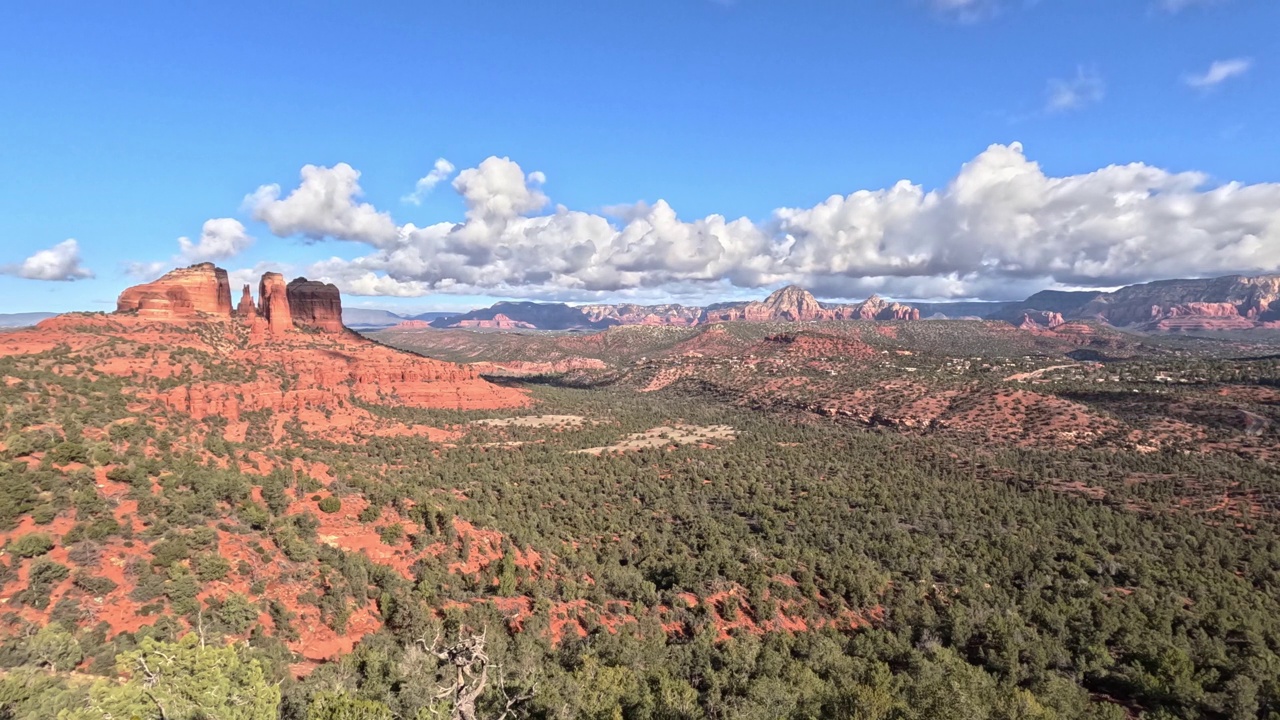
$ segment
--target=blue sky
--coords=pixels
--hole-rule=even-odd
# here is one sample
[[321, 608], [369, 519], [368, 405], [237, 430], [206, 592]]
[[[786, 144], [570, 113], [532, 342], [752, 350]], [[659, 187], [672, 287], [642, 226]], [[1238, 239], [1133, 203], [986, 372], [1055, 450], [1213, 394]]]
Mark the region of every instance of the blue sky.
[[[93, 3], [6, 2], [0, 15], [0, 312], [111, 309], [119, 290], [180, 262], [211, 257], [241, 280], [267, 268], [328, 278], [343, 287], [348, 305], [420, 310], [487, 304], [491, 298], [697, 300], [758, 296], [785, 282], [801, 282], [830, 297], [1005, 297], [1048, 286], [1101, 286], [1174, 275], [1274, 271], [1280, 262], [1280, 2], [1264, 0], [1039, 0], [886, 0], [868, 3], [666, 0], [643, 3], [294, 3]], [[417, 205], [404, 200], [440, 157], [454, 167]], [[311, 196], [299, 172], [316, 165]]]

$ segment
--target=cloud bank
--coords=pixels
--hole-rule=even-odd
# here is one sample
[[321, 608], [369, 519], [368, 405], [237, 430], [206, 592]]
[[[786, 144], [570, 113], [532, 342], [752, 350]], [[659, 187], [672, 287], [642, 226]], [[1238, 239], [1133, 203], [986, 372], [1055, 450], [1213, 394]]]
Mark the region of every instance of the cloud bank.
[[28, 279], [47, 281], [72, 281], [93, 278], [95, 273], [81, 265], [79, 246], [75, 239], [68, 239], [50, 248], [38, 251], [19, 264], [0, 267], [0, 273]]
[[421, 227], [396, 224], [389, 215], [360, 200], [359, 172], [345, 164], [303, 167], [299, 186], [282, 199], [280, 187], [268, 184], [246, 198], [248, 209], [277, 236], [350, 241], [371, 251], [354, 259], [331, 258], [309, 270], [356, 295], [417, 296], [438, 292], [573, 299], [620, 295], [697, 294], [798, 283], [830, 296], [857, 297], [874, 291], [904, 298], [1007, 298], [1024, 296], [1027, 290], [1057, 285], [1104, 287], [1161, 278], [1280, 270], [1280, 183], [1211, 185], [1204, 173], [1171, 171], [1140, 163], [1114, 165], [1081, 175], [1050, 177], [1015, 144], [991, 146], [967, 163], [947, 185], [930, 191], [905, 179], [890, 187], [832, 196], [810, 208], [779, 208], [761, 222], [714, 215], [686, 221], [665, 201], [610, 208], [602, 215], [550, 205], [542, 173], [526, 172], [509, 158], [492, 157], [459, 173], [451, 185], [465, 203], [465, 220]]

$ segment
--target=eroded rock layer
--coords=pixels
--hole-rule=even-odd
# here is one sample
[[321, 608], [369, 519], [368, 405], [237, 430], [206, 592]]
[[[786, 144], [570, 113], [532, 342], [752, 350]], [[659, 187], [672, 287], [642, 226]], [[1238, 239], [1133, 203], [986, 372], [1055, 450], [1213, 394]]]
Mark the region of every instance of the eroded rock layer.
[[232, 312], [232, 305], [229, 279], [226, 271], [209, 263], [202, 263], [172, 271], [152, 282], [129, 288], [120, 295], [117, 302], [117, 312], [127, 313], [132, 312], [154, 319], [172, 319], [196, 317], [200, 314], [229, 318]]
[[268, 328], [272, 333], [278, 335], [293, 329], [293, 323], [291, 309], [287, 296], [287, 291], [283, 276], [279, 273], [269, 272], [264, 274], [260, 280], [259, 289], [259, 314], [267, 320]]
[[326, 332], [342, 333], [345, 329], [342, 322], [341, 300], [338, 288], [334, 285], [299, 277], [290, 282], [287, 287], [288, 306], [292, 312], [293, 322], [300, 327], [306, 327]]

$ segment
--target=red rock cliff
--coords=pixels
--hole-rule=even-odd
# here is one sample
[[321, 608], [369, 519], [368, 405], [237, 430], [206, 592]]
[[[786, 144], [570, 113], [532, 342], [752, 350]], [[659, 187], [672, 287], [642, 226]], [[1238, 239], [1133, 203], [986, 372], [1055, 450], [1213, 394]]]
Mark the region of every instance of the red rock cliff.
[[278, 335], [293, 330], [293, 322], [291, 309], [283, 276], [279, 273], [269, 272], [262, 276], [259, 287], [259, 314], [267, 320], [269, 329], [272, 334]]
[[339, 333], [345, 330], [342, 320], [341, 301], [339, 290], [333, 284], [311, 281], [300, 277], [290, 282], [287, 287], [288, 304], [293, 316], [294, 323], [299, 326], [312, 328], [327, 332]]
[[231, 293], [227, 272], [209, 263], [203, 263], [171, 271], [155, 281], [126, 289], [119, 297], [117, 303], [117, 312], [136, 312], [141, 315], [162, 319], [193, 317], [200, 313], [215, 316], [230, 317], [232, 313]]

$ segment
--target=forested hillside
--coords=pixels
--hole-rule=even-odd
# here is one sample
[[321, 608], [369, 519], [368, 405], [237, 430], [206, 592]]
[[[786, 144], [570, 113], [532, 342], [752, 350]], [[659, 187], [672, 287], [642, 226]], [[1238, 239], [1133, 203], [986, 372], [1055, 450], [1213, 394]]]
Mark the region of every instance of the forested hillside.
[[[157, 357], [143, 326], [110, 330], [89, 322], [50, 347], [0, 357], [3, 416], [0, 510], [3, 642], [0, 699], [9, 717], [564, 718], [980, 718], [1263, 717], [1280, 709], [1280, 545], [1277, 541], [1276, 362], [1181, 346], [1144, 349], [1121, 337], [1096, 346], [1125, 359], [1076, 362], [1072, 340], [1023, 333], [973, 355], [948, 352], [947, 334], [868, 324], [844, 331], [665, 337], [649, 348], [598, 354], [604, 368], [499, 381], [486, 397], [510, 399], [507, 408], [459, 410], [350, 383], [280, 405], [242, 403], [235, 419], [166, 402], [168, 383], [192, 382], [306, 387], [299, 365], [247, 365], [205, 330], [176, 334], [193, 348]], [[921, 407], [885, 384], [904, 377], [951, 402], [938, 423], [893, 422], [889, 407]], [[1037, 425], [1021, 420], [1018, 432], [974, 434], [1018, 407], [1052, 425], [1093, 426], [1096, 434], [1036, 442]], [[818, 410], [834, 398], [886, 408], [875, 416]], [[747, 372], [774, 381], [768, 396], [741, 392]], [[303, 333], [288, 352], [315, 352], [334, 341]], [[491, 335], [505, 354], [520, 336]], [[933, 325], [966, 336], [975, 324]], [[791, 387], [817, 398], [799, 403]]]

